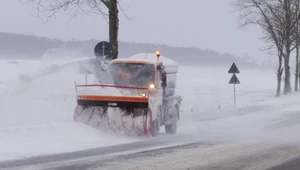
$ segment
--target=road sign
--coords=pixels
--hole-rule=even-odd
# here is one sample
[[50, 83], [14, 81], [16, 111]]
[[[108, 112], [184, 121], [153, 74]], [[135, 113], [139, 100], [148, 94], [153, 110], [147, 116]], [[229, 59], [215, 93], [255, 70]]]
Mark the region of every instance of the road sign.
[[240, 72], [235, 63], [233, 63], [230, 68], [228, 72], [229, 73], [234, 74], [236, 74], [240, 73]]
[[228, 73], [233, 74], [229, 82], [229, 84], [233, 84], [234, 98], [234, 106], [236, 109], [236, 90], [235, 86], [236, 84], [240, 84], [240, 82], [236, 75], [236, 74], [240, 73], [240, 72], [235, 63], [233, 63], [230, 68], [228, 72]]
[[236, 75], [234, 74], [233, 74], [229, 82], [229, 84], [240, 84], [240, 82]]
[[233, 74], [229, 82], [229, 84], [233, 84], [234, 98], [234, 106], [236, 109], [236, 90], [235, 86], [236, 84], [240, 84], [240, 82], [235, 74]]
[[94, 51], [94, 55], [98, 58], [103, 58], [104, 60], [108, 60], [112, 59], [112, 46], [109, 42], [103, 41], [100, 42], [95, 46]]

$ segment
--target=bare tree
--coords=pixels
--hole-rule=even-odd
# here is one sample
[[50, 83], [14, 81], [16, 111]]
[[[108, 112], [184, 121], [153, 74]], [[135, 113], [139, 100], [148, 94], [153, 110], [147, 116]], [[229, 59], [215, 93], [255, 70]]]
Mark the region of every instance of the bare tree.
[[118, 58], [118, 43], [119, 21], [119, 7], [122, 11], [122, 9], [119, 5], [118, 0], [19, 0], [22, 4], [32, 3], [36, 4], [37, 10], [37, 16], [40, 17], [40, 13], [46, 12], [50, 12], [46, 20], [48, 20], [54, 17], [58, 12], [71, 10], [75, 16], [81, 12], [86, 15], [95, 14], [101, 15], [107, 20], [108, 17], [109, 29], [109, 41], [113, 47], [113, 59]]
[[[289, 64], [291, 52], [296, 49], [296, 58], [297, 60], [299, 52], [297, 48], [299, 48], [298, 33], [298, 27], [297, 25], [300, 18], [299, 5], [299, 0], [272, 0], [274, 1], [272, 2], [277, 1], [276, 3], [281, 10], [282, 12], [276, 14], [276, 12], [272, 6], [268, 7], [272, 13], [283, 26], [284, 30], [284, 54], [283, 52], [284, 57], [285, 79], [284, 83], [285, 83], [284, 93], [286, 94], [292, 92], [290, 80], [290, 68]], [[296, 83], [295, 89], [297, 88], [297, 84]]]
[[297, 11], [297, 0], [237, 0], [236, 6], [241, 13], [242, 11], [241, 18], [244, 26], [251, 24], [257, 25], [261, 27], [264, 31], [264, 39], [269, 41], [273, 43], [277, 50], [278, 58], [277, 83], [277, 96], [281, 95], [280, 94], [280, 84], [282, 72], [282, 59], [284, 63], [284, 71], [285, 75], [284, 84], [284, 94], [291, 93], [290, 72], [290, 67], [289, 65], [291, 52], [297, 47], [294, 43], [296, 39], [295, 32], [295, 28], [300, 15]]
[[283, 33], [281, 24], [279, 24], [273, 20], [273, 18], [269, 11], [267, 10], [265, 2], [263, 2], [256, 0], [237, 0], [237, 3], [234, 4], [241, 13], [240, 18], [242, 22], [242, 27], [244, 27], [250, 25], [257, 25], [261, 27], [263, 31], [263, 37], [262, 37], [266, 42], [271, 44], [271, 46], [267, 49], [271, 49], [270, 50], [275, 48], [277, 51], [278, 60], [277, 79], [277, 89], [276, 96], [280, 96], [281, 86], [281, 80], [283, 69], [282, 69], [283, 47]]
[[[299, 46], [300, 44], [299, 37], [300, 39], [299, 35], [299, 31], [297, 31], [296, 30], [296, 35], [294, 36], [297, 36], [295, 43], [296, 48], [296, 52], [295, 59], [296, 57], [295, 72], [295, 85], [294, 90], [297, 91], [299, 90], [299, 81], [298, 83], [299, 79]], [[296, 26], [298, 30], [299, 30], [299, 23], [297, 23], [297, 26]]]
[[[278, 59], [277, 78], [277, 86], [276, 95], [278, 98], [281, 94], [281, 88], [283, 69], [282, 63], [283, 59], [284, 33], [284, 28], [282, 24], [280, 23], [267, 11], [265, 11], [266, 16], [265, 14], [261, 17], [262, 23], [260, 23], [260, 25], [263, 31], [263, 35], [262, 37], [265, 41], [266, 42], [270, 44], [270, 47], [267, 49], [270, 50], [275, 49], [277, 54]], [[275, 11], [279, 12], [280, 8]]]
[[[295, 75], [295, 85], [294, 90], [297, 91], [299, 90], [299, 82], [297, 81], [300, 81], [299, 76], [300, 76], [299, 71], [300, 71], [299, 66], [299, 56], [300, 40], [300, 25], [299, 20], [297, 20], [294, 31], [295, 40], [294, 44], [295, 43], [296, 50], [296, 54], [295, 58], [296, 56]], [[296, 0], [298, 1], [294, 1], [295, 9], [296, 9], [295, 12], [297, 16], [300, 12], [300, 1]]]
[[293, 32], [293, 28], [294, 28], [296, 23], [297, 23], [294, 17], [293, 18], [293, 13], [291, 0], [284, 0], [283, 2], [279, 1], [282, 8], [284, 12], [282, 13], [283, 17], [278, 15], [275, 16], [278, 18], [278, 19], [283, 25], [285, 29], [284, 30], [284, 37], [285, 41], [284, 44], [285, 48], [284, 57], [285, 79], [284, 84], [284, 94], [290, 93], [292, 89], [291, 87], [290, 78], [290, 68], [289, 64], [290, 60], [290, 55], [293, 49], [291, 49], [294, 41], [292, 38]]

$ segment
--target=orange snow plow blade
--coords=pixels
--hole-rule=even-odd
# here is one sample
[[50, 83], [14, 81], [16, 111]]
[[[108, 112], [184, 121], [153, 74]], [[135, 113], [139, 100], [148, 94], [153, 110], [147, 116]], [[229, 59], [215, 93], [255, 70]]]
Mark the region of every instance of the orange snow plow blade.
[[77, 96], [77, 101], [79, 105], [88, 106], [92, 106], [111, 107], [118, 107], [125, 108], [123, 107], [132, 108], [148, 108], [148, 99], [145, 97], [141, 97], [121, 96], [93, 96], [83, 95], [81, 96]]
[[[151, 136], [152, 126], [152, 114], [149, 108], [149, 102], [148, 97], [144, 96], [124, 96], [102, 95], [77, 94], [77, 105], [75, 109], [74, 120], [99, 129], [106, 131], [112, 131], [118, 133], [124, 134], [131, 136]], [[91, 87], [110, 88], [130, 90], [138, 88], [145, 91], [145, 88], [142, 89], [138, 87], [129, 87], [109, 85], [101, 85], [76, 85], [76, 91], [77, 93], [77, 88], [82, 87], [86, 88]]]

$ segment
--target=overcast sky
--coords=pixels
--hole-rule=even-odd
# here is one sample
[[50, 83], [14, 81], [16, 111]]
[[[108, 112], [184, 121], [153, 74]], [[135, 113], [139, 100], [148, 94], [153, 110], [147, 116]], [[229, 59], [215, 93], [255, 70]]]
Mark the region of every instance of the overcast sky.
[[[203, 49], [212, 49], [222, 53], [227, 52], [237, 55], [242, 55], [246, 53], [258, 60], [265, 60], [269, 58], [266, 53], [260, 51], [264, 44], [259, 38], [260, 34], [260, 29], [256, 27], [246, 28], [240, 28], [238, 24], [238, 13], [235, 13], [233, 8], [230, 4], [231, 0], [150, 0], [121, 0], [122, 7], [126, 10], [126, 15], [131, 18], [135, 18], [132, 20], [128, 20], [121, 11], [120, 14], [120, 41], [129, 41], [157, 43], [179, 46], [191, 46]], [[39, 36], [46, 36], [52, 38], [84, 40], [93, 38], [103, 40], [108, 40], [108, 26], [105, 20], [100, 16], [77, 16], [77, 18], [71, 18], [71, 13], [60, 13], [55, 20], [44, 22], [40, 19], [31, 16], [36, 14], [36, 10], [31, 4], [27, 5], [20, 4], [18, 0], [1, 0], [0, 13], [0, 32], [9, 32], [29, 34], [33, 34]]]

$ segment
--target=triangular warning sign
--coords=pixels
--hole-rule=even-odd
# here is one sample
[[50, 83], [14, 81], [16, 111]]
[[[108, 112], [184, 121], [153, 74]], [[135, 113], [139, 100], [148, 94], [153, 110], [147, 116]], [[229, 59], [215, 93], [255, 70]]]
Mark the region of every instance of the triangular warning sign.
[[237, 67], [235, 63], [233, 63], [230, 68], [228, 72], [229, 73], [235, 74], [236, 73], [240, 73], [240, 72]]
[[240, 82], [235, 74], [233, 74], [229, 82], [229, 84], [240, 84]]

